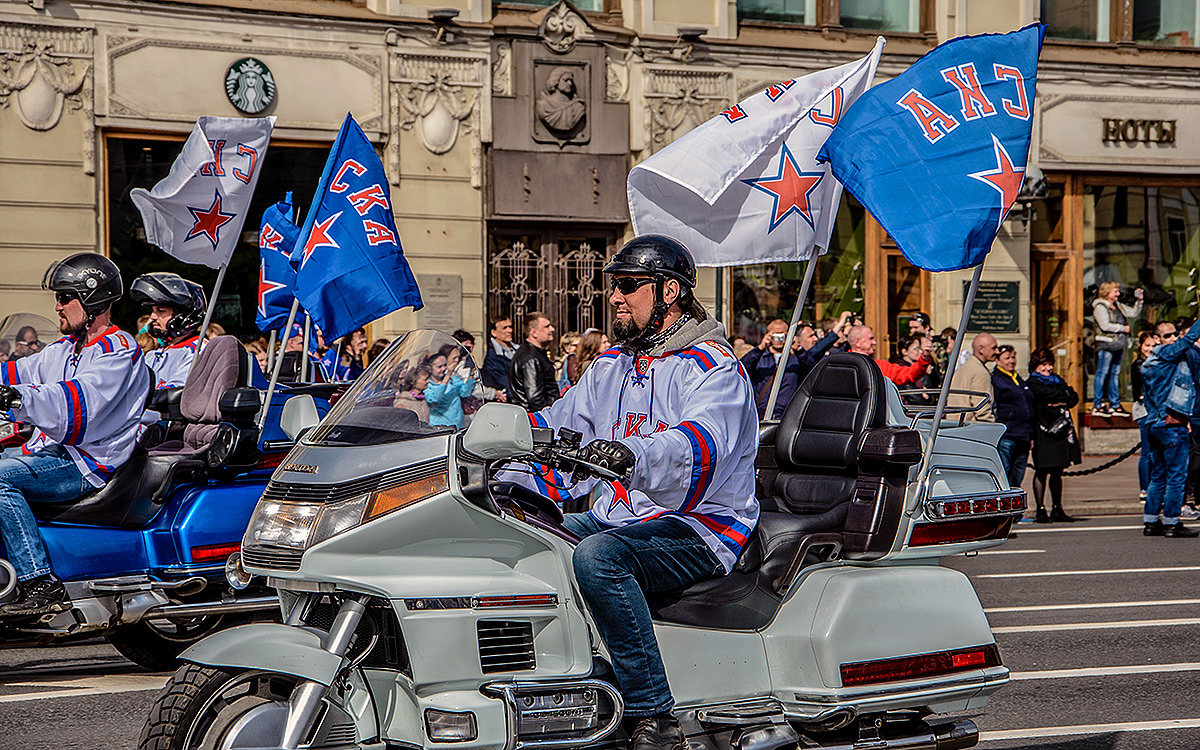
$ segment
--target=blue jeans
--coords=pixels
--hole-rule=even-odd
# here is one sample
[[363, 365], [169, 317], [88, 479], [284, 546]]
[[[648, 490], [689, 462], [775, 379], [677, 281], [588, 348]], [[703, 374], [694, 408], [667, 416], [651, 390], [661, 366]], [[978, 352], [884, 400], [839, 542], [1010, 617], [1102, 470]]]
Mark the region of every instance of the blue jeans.
[[1031, 445], [1031, 441], [1027, 439], [1018, 440], [1002, 437], [999, 442], [997, 447], [1010, 487], [1015, 489], [1021, 487], [1027, 466]]
[[1106, 398], [1109, 405], [1115, 409], [1120, 407], [1119, 388], [1119, 377], [1123, 352], [1102, 350], [1098, 352], [1097, 366], [1093, 386], [1093, 404], [1095, 411], [1103, 407], [1103, 402]]
[[0, 529], [8, 559], [13, 565], [21, 582], [52, 572], [48, 553], [29, 504], [33, 502], [56, 502], [75, 499], [95, 489], [82, 475], [65, 449], [60, 446], [52, 446], [27, 456], [23, 455], [20, 448], [6, 449], [0, 457]]
[[1146, 417], [1139, 421], [1140, 443], [1138, 467], [1139, 487], [1140, 492], [1147, 492], [1148, 490], [1151, 467], [1150, 446], [1150, 419]]
[[680, 520], [666, 517], [615, 528], [604, 527], [589, 513], [567, 514], [563, 526], [582, 540], [573, 554], [573, 566], [577, 582], [613, 660], [613, 667], [625, 704], [625, 716], [639, 718], [667, 712], [674, 706], [645, 594], [678, 590], [702, 580], [724, 575], [724, 567], [696, 532]]
[[1150, 476], [1144, 511], [1144, 521], [1148, 523], [1157, 521], [1161, 513], [1163, 524], [1171, 525], [1178, 522], [1184, 498], [1184, 490], [1188, 466], [1189, 436], [1185, 426], [1172, 426], [1154, 425], [1149, 428], [1149, 443], [1151, 455]]

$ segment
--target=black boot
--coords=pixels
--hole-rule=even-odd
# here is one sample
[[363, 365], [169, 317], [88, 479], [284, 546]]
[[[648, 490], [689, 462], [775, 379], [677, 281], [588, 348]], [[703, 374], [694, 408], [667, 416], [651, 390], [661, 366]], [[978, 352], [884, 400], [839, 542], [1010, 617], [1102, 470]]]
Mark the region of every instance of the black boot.
[[1155, 520], [1154, 522], [1144, 523], [1143, 534], [1145, 536], [1164, 536], [1165, 532], [1164, 526], [1161, 520]]
[[645, 717], [637, 719], [630, 741], [629, 750], [683, 750], [685, 743], [685, 738], [679, 723], [675, 716], [671, 712], [650, 717]]
[[1170, 538], [1192, 538], [1200, 536], [1200, 530], [1192, 529], [1187, 527], [1181, 522], [1177, 522], [1176, 524], [1166, 527], [1163, 536]]
[[52, 575], [36, 577], [22, 586], [21, 598], [0, 607], [0, 617], [22, 617], [61, 612], [71, 608], [63, 582]]
[[1043, 506], [1036, 509], [1035, 519], [1035, 523], [1050, 523], [1050, 518]]
[[1074, 522], [1080, 519], [1078, 519], [1070, 516], [1065, 513], [1060, 505], [1057, 505], [1052, 508], [1050, 515], [1050, 520], [1053, 522]]

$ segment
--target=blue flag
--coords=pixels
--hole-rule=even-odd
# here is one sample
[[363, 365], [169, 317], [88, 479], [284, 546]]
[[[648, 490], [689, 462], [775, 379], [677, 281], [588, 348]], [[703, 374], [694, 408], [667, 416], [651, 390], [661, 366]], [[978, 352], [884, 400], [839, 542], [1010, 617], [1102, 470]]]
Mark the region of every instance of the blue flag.
[[292, 221], [292, 193], [288, 192], [284, 200], [272, 206], [265, 211], [262, 218], [259, 239], [261, 262], [258, 286], [258, 306], [256, 314], [256, 326], [263, 332], [277, 329], [285, 326], [294, 298], [295, 272], [289, 261], [300, 230]]
[[938, 46], [894, 79], [870, 88], [845, 114], [816, 158], [830, 163], [833, 175], [876, 217], [911, 263], [929, 271], [948, 271], [981, 264], [1021, 187], [1030, 143], [1038, 57], [1046, 26], [1037, 23], [1011, 33], [956, 38]]
[[342, 337], [357, 328], [404, 307], [422, 308], [418, 286], [404, 257], [393, 215], [388, 181], [378, 154], [349, 113], [334, 143], [291, 260], [297, 269], [295, 294], [329, 341]]

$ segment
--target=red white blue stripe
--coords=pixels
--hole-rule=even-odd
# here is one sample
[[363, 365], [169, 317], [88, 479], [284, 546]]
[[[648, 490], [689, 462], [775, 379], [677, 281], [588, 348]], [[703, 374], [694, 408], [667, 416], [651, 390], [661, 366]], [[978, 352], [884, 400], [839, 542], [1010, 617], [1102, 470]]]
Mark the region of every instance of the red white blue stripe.
[[80, 384], [75, 380], [66, 380], [58, 383], [65, 396], [67, 412], [67, 426], [62, 443], [66, 445], [76, 445], [83, 441], [87, 426], [87, 405]]
[[680, 510], [686, 512], [693, 510], [700, 502], [712, 481], [714, 460], [716, 453], [716, 443], [708, 429], [698, 422], [686, 421], [672, 428], [681, 432], [687, 437], [691, 448], [692, 458], [691, 480], [684, 503]]

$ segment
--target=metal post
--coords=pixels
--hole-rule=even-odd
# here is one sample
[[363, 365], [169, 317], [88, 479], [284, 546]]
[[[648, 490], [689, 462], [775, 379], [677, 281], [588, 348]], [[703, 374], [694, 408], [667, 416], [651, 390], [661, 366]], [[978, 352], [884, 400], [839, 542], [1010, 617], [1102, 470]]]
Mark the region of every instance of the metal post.
[[982, 262], [975, 267], [964, 304], [957, 335], [947, 363], [947, 368], [940, 392], [938, 402], [932, 420], [929, 433], [923, 454], [919, 474], [915, 485], [918, 489], [914, 497], [913, 505], [908, 508], [909, 514], [916, 509], [916, 504], [924, 495], [923, 487], [930, 467], [934, 445], [948, 397], [952, 379], [966, 334], [966, 330], [980, 281], [983, 264]]
[[308, 358], [310, 338], [310, 329], [311, 320], [306, 313], [303, 337], [303, 347], [300, 362], [300, 383], [308, 383]]
[[809, 259], [806, 266], [801, 288], [797, 299], [783, 352], [777, 367], [768, 401], [764, 412], [763, 419], [772, 419], [787, 362], [790, 356], [797, 325], [801, 317], [803, 307], [806, 301], [819, 257], [814, 247], [813, 254]]
[[194, 367], [205, 344], [207, 329], [211, 321], [228, 266], [228, 259], [220, 266], [215, 283], [214, 288], [199, 331], [196, 354], [189, 368], [189, 374]]
[[294, 299], [281, 339], [280, 349], [277, 353], [272, 368], [272, 372], [265, 400], [257, 421], [260, 430], [263, 426], [275, 391], [282, 366], [285, 351], [291, 328], [294, 323], [300, 304], [298, 299]]
[[272, 330], [269, 335], [269, 338], [267, 350], [267, 368], [272, 370], [274, 361], [277, 332], [276, 330]]

